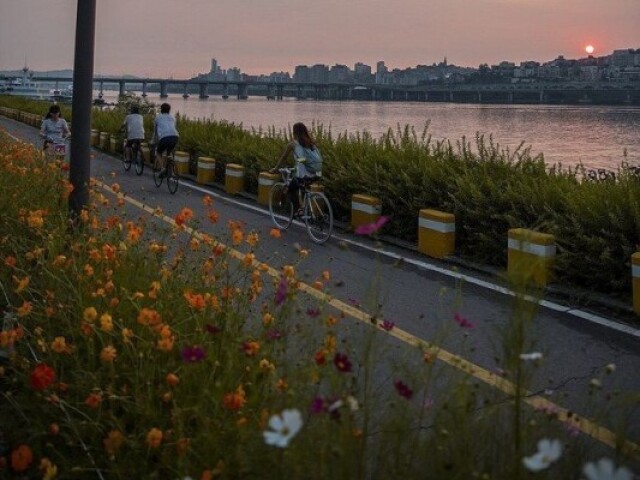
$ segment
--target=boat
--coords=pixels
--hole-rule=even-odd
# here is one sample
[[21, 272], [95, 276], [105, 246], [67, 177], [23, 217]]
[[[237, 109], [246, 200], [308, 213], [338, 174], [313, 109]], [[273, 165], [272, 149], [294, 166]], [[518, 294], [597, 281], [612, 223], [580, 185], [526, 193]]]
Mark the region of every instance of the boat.
[[50, 90], [50, 98], [56, 102], [69, 103], [72, 101], [73, 91], [72, 84], [63, 89], [56, 89]]
[[29, 71], [28, 67], [25, 65], [22, 70], [22, 77], [20, 78], [8, 79], [0, 88], [0, 94], [16, 96], [20, 96], [28, 98], [42, 99], [51, 100], [50, 90], [39, 85], [31, 80], [33, 73]]

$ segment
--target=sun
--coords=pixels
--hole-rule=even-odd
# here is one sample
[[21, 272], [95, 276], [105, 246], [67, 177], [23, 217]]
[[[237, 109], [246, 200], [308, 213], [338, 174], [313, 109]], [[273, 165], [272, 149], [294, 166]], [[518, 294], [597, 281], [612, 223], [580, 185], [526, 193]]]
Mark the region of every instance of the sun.
[[595, 50], [594, 46], [592, 45], [587, 45], [585, 48], [585, 52], [588, 54], [592, 54]]

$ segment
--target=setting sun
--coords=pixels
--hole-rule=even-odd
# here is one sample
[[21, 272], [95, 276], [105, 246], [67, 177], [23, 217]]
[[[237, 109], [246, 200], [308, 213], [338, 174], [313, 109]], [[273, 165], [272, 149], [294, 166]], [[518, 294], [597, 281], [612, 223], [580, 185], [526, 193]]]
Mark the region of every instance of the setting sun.
[[587, 45], [585, 48], [586, 53], [588, 54], [592, 54], [595, 50], [596, 49], [592, 46], [594, 45]]

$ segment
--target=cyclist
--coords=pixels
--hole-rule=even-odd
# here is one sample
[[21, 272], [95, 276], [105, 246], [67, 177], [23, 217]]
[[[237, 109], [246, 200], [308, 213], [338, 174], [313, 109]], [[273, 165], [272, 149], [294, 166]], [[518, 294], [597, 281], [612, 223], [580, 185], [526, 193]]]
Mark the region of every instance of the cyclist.
[[159, 177], [164, 178], [167, 174], [167, 172], [162, 155], [166, 151], [166, 155], [170, 155], [173, 151], [178, 141], [179, 135], [175, 125], [175, 119], [170, 113], [170, 105], [167, 103], [163, 103], [160, 108], [160, 114], [155, 117], [154, 124], [153, 144], [157, 142], [156, 149], [156, 160], [162, 167]]
[[61, 143], [71, 134], [67, 122], [61, 116], [60, 106], [55, 104], [50, 106], [47, 114], [41, 125], [40, 133], [40, 137], [44, 138], [43, 150], [47, 151], [50, 144]]
[[131, 156], [132, 148], [134, 144], [140, 149], [140, 145], [143, 140], [145, 135], [143, 118], [138, 105], [133, 105], [130, 111], [131, 113], [125, 117], [122, 127], [126, 132], [127, 138], [125, 148], [125, 157], [127, 160], [131, 160]]
[[301, 182], [308, 184], [321, 177], [322, 164], [323, 160], [319, 150], [314, 140], [309, 133], [307, 128], [303, 123], [299, 122], [293, 125], [293, 140], [286, 147], [276, 165], [271, 171], [273, 173], [277, 172], [280, 165], [285, 160], [292, 154], [296, 163], [296, 173], [289, 186], [289, 192], [296, 217], [302, 214], [300, 206], [299, 190]]

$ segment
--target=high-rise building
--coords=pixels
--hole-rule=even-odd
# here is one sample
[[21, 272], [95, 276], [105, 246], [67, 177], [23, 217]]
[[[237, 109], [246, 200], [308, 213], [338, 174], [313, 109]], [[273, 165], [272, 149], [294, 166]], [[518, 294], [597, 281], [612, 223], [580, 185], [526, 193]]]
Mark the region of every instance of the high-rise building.
[[323, 64], [316, 64], [311, 67], [310, 72], [310, 83], [316, 83], [323, 84], [328, 82], [329, 67]]
[[353, 73], [348, 66], [344, 65], [337, 64], [330, 68], [328, 79], [329, 83], [350, 83], [353, 77]]
[[373, 80], [372, 74], [372, 70], [371, 66], [365, 64], [360, 62], [359, 62], [354, 65], [354, 78], [355, 82], [360, 83], [371, 83]]
[[218, 65], [217, 60], [214, 58], [212, 58], [211, 61], [211, 68], [210, 73], [211, 75], [215, 75], [217, 73]]
[[294, 81], [302, 83], [310, 83], [310, 68], [306, 65], [299, 65], [295, 67]]

